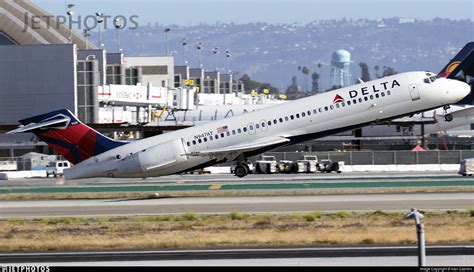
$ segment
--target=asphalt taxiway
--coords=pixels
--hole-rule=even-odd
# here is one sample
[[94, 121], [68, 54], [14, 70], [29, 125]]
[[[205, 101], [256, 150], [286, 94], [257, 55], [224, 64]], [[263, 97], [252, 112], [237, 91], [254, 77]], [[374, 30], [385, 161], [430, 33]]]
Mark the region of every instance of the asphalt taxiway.
[[20, 200], [0, 201], [0, 218], [11, 218], [18, 217], [22, 218], [68, 216], [118, 216], [179, 214], [191, 211], [203, 214], [221, 214], [236, 211], [254, 213], [279, 213], [313, 211], [323, 211], [327, 212], [344, 210], [349, 211], [366, 211], [370, 210], [393, 211], [406, 211], [413, 207], [426, 210], [455, 210], [472, 209], [474, 205], [474, 193], [411, 193], [407, 194], [374, 194], [340, 195], [294, 196], [269, 196], [247, 197], [191, 197], [144, 199], [115, 199], [67, 200]]
[[[47, 265], [56, 266], [263, 266], [408, 266], [417, 266], [417, 251], [416, 246], [357, 246], [355, 247], [327, 247], [305, 248], [258, 248], [224, 249], [172, 250], [126, 251], [58, 252], [30, 253], [0, 253], [0, 263], [7, 265], [30, 265], [43, 266]], [[427, 246], [427, 266], [472, 266], [474, 262], [474, 247], [467, 245], [452, 245], [448, 246]]]
[[365, 189], [386, 188], [411, 188], [428, 187], [432, 188], [451, 187], [474, 187], [474, 178], [461, 176], [454, 173], [418, 172], [420, 173], [378, 173], [306, 174], [289, 174], [251, 175], [240, 179], [230, 174], [178, 175], [144, 179], [120, 179], [100, 178], [66, 181], [62, 178], [24, 179], [16, 180], [0, 181], [0, 195], [24, 193], [90, 193], [145, 192], [207, 191], [212, 190], [230, 191], [243, 190], [288, 190], [361, 188]]

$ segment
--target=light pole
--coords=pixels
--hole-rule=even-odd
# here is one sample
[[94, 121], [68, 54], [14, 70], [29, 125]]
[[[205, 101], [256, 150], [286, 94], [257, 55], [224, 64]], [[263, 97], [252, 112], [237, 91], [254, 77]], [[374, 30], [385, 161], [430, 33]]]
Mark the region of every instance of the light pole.
[[185, 66], [187, 66], [188, 62], [187, 63], [186, 52], [186, 47], [188, 43], [187, 44], [187, 39], [185, 38], [182, 39], [183, 53], [183, 61]]
[[89, 49], [88, 44], [88, 37], [92, 36], [91, 35], [90, 33], [91, 29], [90, 28], [86, 28], [83, 30], [83, 34], [85, 39], [86, 47], [86, 49]]
[[165, 27], [164, 32], [165, 32], [166, 44], [166, 56], [169, 56], [169, 48], [168, 33], [171, 30], [170, 27]]
[[102, 36], [101, 25], [104, 21], [104, 14], [100, 12], [96, 12], [96, 17], [98, 25], [99, 37], [99, 48], [101, 48], [102, 49], [104, 45], [103, 42]]
[[196, 46], [198, 51], [198, 53], [199, 67], [201, 68], [203, 67], [202, 63], [202, 59], [201, 52], [203, 48], [203, 44], [202, 42], [198, 42]]
[[419, 267], [423, 267], [426, 266], [426, 259], [425, 244], [424, 231], [424, 227], [422, 223], [421, 222], [421, 218], [422, 220], [424, 216], [420, 213], [418, 212], [416, 208], [412, 208], [410, 212], [405, 214], [405, 218], [410, 219], [414, 219], [415, 221], [417, 233], [418, 245], [418, 263]]
[[122, 29], [123, 25], [122, 19], [118, 18], [114, 20], [114, 25], [117, 30], [117, 41], [118, 51], [119, 53], [122, 52], [120, 38], [120, 30]]
[[213, 53], [215, 57], [215, 70], [217, 71], [219, 70], [218, 65], [217, 55], [219, 54], [219, 47], [215, 47], [212, 52], [213, 52]]
[[73, 41], [72, 36], [73, 36], [72, 25], [72, 18], [75, 13], [73, 9], [73, 7], [76, 5], [72, 4], [68, 4], [67, 7], [67, 12], [66, 12], [69, 17], [69, 29], [70, 31], [69, 40], [71, 43], [72, 45]]
[[231, 74], [232, 70], [231, 72], [230, 63], [230, 57], [232, 56], [229, 49], [226, 49], [225, 53], [226, 51], [227, 67], [228, 73]]

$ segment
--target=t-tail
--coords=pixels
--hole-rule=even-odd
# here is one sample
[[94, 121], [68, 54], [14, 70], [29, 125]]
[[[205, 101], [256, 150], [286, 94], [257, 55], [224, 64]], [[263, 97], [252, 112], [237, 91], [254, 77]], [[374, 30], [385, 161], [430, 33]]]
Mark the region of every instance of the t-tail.
[[452, 79], [456, 79], [464, 81], [468, 83], [466, 76], [469, 75], [471, 76], [474, 75], [474, 42], [469, 42], [456, 54], [454, 58], [450, 60], [448, 64], [439, 72], [438, 76]]
[[45, 142], [55, 151], [63, 156], [72, 163], [76, 164], [91, 157], [99, 154], [127, 143], [127, 142], [113, 140], [105, 136], [79, 121], [73, 113], [66, 109], [62, 109], [18, 121], [23, 125], [12, 131], [8, 132], [8, 134], [28, 132], [34, 133], [40, 139]]

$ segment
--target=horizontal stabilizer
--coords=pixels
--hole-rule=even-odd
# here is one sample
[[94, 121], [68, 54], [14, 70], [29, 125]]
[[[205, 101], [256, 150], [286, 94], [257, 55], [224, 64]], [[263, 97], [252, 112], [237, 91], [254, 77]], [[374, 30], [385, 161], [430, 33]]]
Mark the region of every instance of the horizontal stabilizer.
[[51, 128], [51, 126], [61, 124], [67, 124], [70, 120], [71, 119], [65, 116], [59, 119], [56, 119], [45, 121], [38, 123], [31, 123], [20, 127], [14, 130], [8, 132], [5, 134], [12, 134], [30, 132], [34, 130], [41, 129]]

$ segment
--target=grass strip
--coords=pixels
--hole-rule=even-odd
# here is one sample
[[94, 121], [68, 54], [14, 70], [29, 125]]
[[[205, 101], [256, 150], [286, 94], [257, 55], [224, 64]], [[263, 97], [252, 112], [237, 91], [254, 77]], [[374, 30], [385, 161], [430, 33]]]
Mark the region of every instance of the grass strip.
[[[0, 220], [0, 251], [5, 252], [25, 251], [78, 250], [139, 249], [188, 248], [263, 246], [292, 246], [392, 244], [416, 244], [416, 233], [414, 223], [404, 218], [402, 213], [377, 211], [361, 213], [342, 211], [331, 213], [314, 212], [279, 214], [250, 214], [237, 211], [224, 215], [203, 215], [190, 211], [180, 215], [116, 217], [95, 217], [91, 218], [75, 217], [27, 219], [17, 218]], [[426, 211], [424, 220], [427, 244], [474, 243], [474, 210], [440, 212]]]

